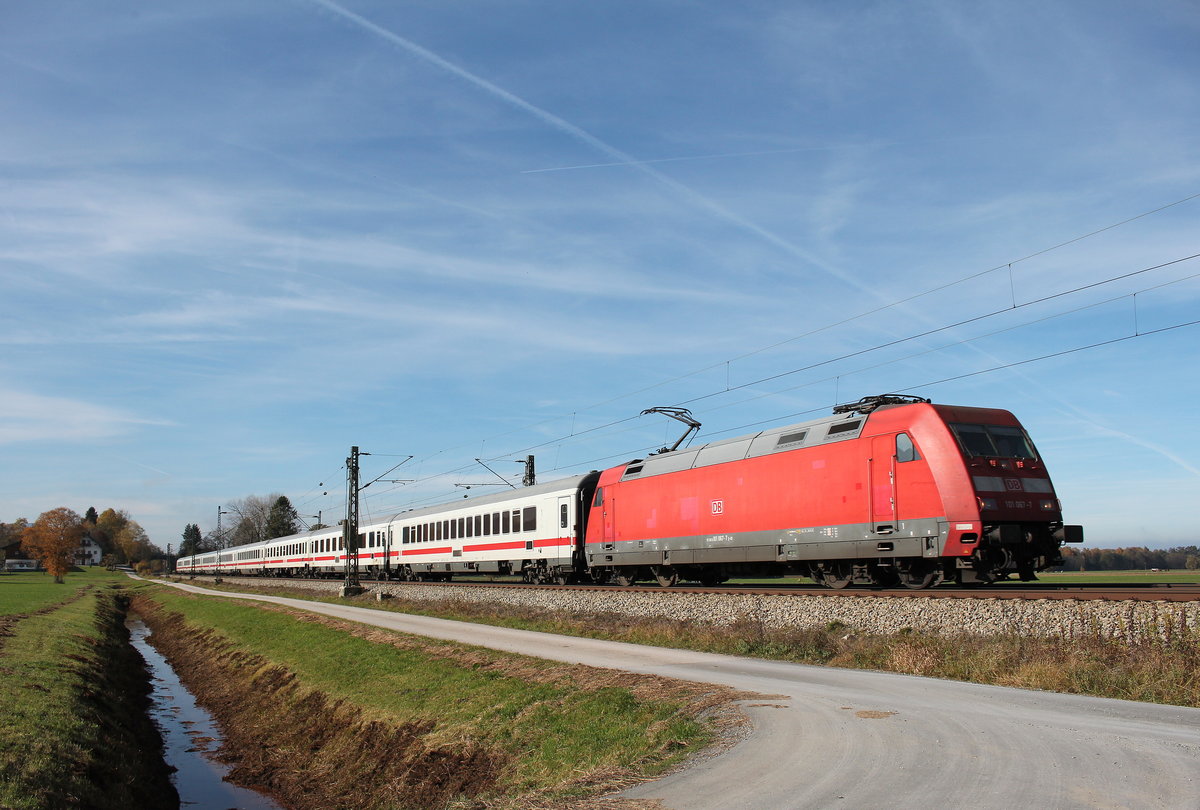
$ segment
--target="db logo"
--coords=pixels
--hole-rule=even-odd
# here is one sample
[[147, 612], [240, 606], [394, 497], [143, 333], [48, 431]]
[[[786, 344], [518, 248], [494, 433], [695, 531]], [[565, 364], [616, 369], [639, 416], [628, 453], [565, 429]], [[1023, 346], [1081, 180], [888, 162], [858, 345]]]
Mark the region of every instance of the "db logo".
[[711, 502], [711, 511], [713, 515], [719, 515], [724, 513], [724, 505], [723, 500], [715, 500]]
[[1006, 489], [1010, 491], [1022, 491], [1022, 485], [1020, 479], [1010, 478], [1006, 478], [1005, 481]]

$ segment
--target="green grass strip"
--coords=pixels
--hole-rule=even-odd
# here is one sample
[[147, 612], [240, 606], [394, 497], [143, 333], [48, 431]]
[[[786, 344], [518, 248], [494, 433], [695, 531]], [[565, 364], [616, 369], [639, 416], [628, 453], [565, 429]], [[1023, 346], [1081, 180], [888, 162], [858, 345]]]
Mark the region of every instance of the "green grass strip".
[[410, 639], [404, 647], [361, 638], [317, 622], [300, 621], [290, 615], [226, 599], [199, 598], [163, 588], [142, 592], [172, 611], [183, 614], [189, 624], [214, 631], [248, 653], [258, 655], [296, 675], [303, 686], [363, 708], [365, 718], [400, 724], [432, 720], [431, 745], [466, 739], [500, 750], [516, 758], [506, 786], [521, 792], [554, 789], [574, 775], [632, 768], [643, 774], [658, 772], [709, 741], [709, 730], [685, 711], [686, 696], [657, 700], [641, 699], [631, 689], [605, 682], [578, 681], [564, 675], [564, 665], [389, 633], [388, 637]]

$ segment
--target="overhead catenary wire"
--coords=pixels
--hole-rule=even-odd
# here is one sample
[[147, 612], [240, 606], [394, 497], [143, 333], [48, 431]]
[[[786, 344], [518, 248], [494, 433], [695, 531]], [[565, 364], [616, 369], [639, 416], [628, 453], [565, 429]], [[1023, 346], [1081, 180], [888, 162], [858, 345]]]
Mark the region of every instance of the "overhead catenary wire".
[[[1079, 293], [1092, 288], [1167, 267], [1197, 258], [1200, 254], [1195, 254], [1115, 276], [1050, 295], [1019, 303], [1016, 298], [1015, 286], [1012, 287], [1012, 306], [1010, 306], [944, 326], [869, 347], [802, 367], [785, 371], [746, 383], [731, 385], [729, 378], [729, 367], [733, 363], [835, 328], [979, 278], [1006, 268], [1011, 275], [1012, 265], [1024, 262], [1199, 198], [1200, 193], [1196, 193], [1025, 255], [1021, 257], [931, 288], [792, 337], [718, 362], [615, 397], [611, 397], [588, 406], [571, 411], [572, 424], [570, 432], [517, 450], [507, 450], [489, 457], [493, 459], [516, 453], [523, 453], [551, 445], [561, 445], [577, 442], [580, 437], [597, 433], [639, 419], [637, 415], [610, 421], [577, 431], [574, 423], [578, 414], [698, 375], [724, 365], [726, 369], [726, 381], [723, 389], [685, 400], [680, 404], [688, 404], [754, 386], [892, 346], [963, 326], [1018, 309]], [[483, 444], [563, 419], [568, 415], [563, 414], [499, 433], [481, 440]], [[415, 483], [424, 483], [468, 469], [471, 465], [465, 464], [449, 470], [416, 479]], [[456, 446], [442, 449], [421, 459], [420, 464], [460, 448]], [[373, 493], [372, 498], [382, 497], [396, 490], [392, 488]], [[1034, 362], [1036, 358], [1014, 364], [997, 366], [994, 370]], [[1094, 345], [1101, 346], [1129, 339], [1128, 336], [1119, 340], [1102, 342]], [[946, 380], [963, 378], [986, 372], [981, 371]], [[1165, 330], [1152, 330], [1144, 334], [1151, 335]], [[1139, 336], [1135, 312], [1135, 336]], [[839, 377], [858, 372], [841, 372]], [[569, 467], [580, 466], [576, 463], [564, 465]], [[565, 466], [556, 466], [549, 469], [563, 469]], [[1170, 328], [1181, 328], [1189, 323]], [[1015, 326], [1001, 331], [1011, 331]], [[878, 368], [883, 363], [868, 368]], [[775, 419], [791, 418], [786, 416]], [[311, 503], [315, 498], [304, 503]], [[1044, 357], [1057, 356], [1053, 354]]]
[[[572, 429], [564, 438], [571, 438], [596, 429], [575, 433], [574, 422], [579, 413], [589, 411], [699, 375], [724, 365], [727, 369], [727, 388], [729, 366], [734, 363], [851, 323], [985, 276], [1058, 250], [1200, 198], [1200, 191], [1104, 226], [1029, 253], [981, 271], [977, 271], [953, 280], [810, 330], [783, 340], [693, 370], [574, 410], [569, 414], [572, 419]], [[483, 439], [449, 447], [427, 456], [425, 460], [465, 447], [478, 441], [482, 444], [556, 422], [569, 415], [560, 414], [492, 435]], [[497, 458], [506, 453], [491, 456]]]
[[[939, 327], [866, 347], [831, 358], [774, 374], [745, 383], [725, 387], [678, 402], [679, 405], [687, 405], [736, 391], [741, 390], [828, 365], [985, 320], [1003, 314], [1077, 294], [1081, 292], [1200, 258], [1200, 252], [1124, 273], [1020, 303], [1015, 307], [1006, 307]], [[493, 457], [499, 458], [505, 455], [526, 453], [547, 446], [564, 442], [639, 419], [641, 415], [631, 415], [562, 436], [553, 437], [537, 443], [507, 450]], [[463, 465], [441, 474], [449, 474], [466, 469], [470, 465]], [[1020, 326], [998, 331], [1011, 331]], [[518, 431], [510, 431], [503, 435], [508, 435]], [[1127, 293], [1117, 298], [1129, 297]]]

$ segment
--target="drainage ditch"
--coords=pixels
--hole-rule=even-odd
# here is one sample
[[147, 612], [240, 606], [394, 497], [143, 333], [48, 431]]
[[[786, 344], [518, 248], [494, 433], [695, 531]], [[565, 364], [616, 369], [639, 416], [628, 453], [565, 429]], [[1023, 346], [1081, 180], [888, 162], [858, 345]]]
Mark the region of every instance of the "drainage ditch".
[[152, 631], [139, 619], [131, 616], [126, 622], [132, 645], [142, 656], [150, 673], [152, 690], [149, 715], [159, 729], [163, 740], [165, 761], [175, 770], [172, 780], [179, 794], [181, 807], [215, 808], [235, 808], [239, 810], [283, 810], [282, 806], [267, 796], [225, 781], [231, 767], [216, 760], [214, 754], [224, 741], [222, 731], [213, 716], [198, 704], [169, 663], [147, 640]]

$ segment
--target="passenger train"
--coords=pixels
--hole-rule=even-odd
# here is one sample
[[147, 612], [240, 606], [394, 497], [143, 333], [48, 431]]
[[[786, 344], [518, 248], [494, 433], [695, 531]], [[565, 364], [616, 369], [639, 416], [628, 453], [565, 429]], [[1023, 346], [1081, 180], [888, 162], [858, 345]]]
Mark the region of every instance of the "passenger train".
[[[1061, 544], [1083, 541], [1082, 526], [1063, 524], [1061, 507], [1041, 456], [1017, 419], [1006, 410], [935, 404], [917, 397], [883, 395], [836, 407], [828, 417], [633, 460], [604, 470], [501, 493], [403, 512], [359, 527], [358, 566], [363, 576], [412, 580], [448, 580], [457, 573], [520, 574], [526, 582], [631, 584], [651, 580], [668, 587], [684, 580], [714, 587], [732, 576], [801, 573], [830, 588], [860, 586], [926, 588], [940, 583], [983, 584], [1014, 576], [1030, 581], [1036, 572], [1061, 563]], [[284, 576], [341, 576], [347, 563], [343, 531], [334, 527], [179, 559], [178, 573]]]

